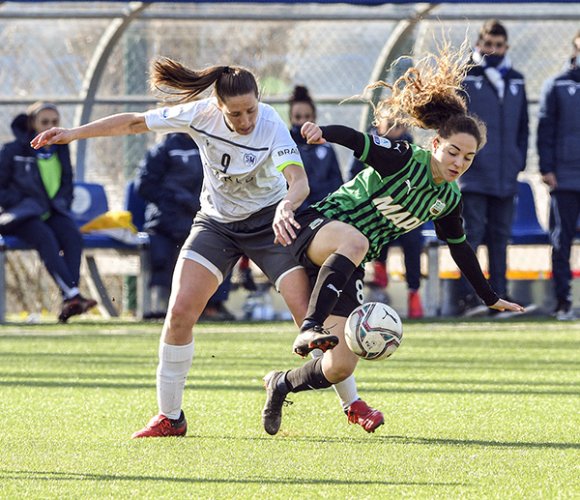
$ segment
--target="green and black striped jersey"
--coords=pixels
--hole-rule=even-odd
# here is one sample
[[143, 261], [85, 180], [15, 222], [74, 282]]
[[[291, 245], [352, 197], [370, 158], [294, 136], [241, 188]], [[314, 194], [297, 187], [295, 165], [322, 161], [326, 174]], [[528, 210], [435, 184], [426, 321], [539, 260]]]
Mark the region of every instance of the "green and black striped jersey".
[[452, 257], [480, 297], [488, 305], [493, 305], [499, 298], [487, 282], [472, 247], [467, 243], [463, 227], [461, 194], [455, 182], [435, 184], [430, 168], [431, 152], [403, 141], [391, 141], [382, 137], [363, 134], [348, 127], [333, 125], [321, 128], [325, 140], [340, 144], [354, 151], [355, 156], [369, 166], [358, 174], [355, 178], [313, 206], [318, 212], [331, 219], [342, 221], [357, 228], [369, 239], [370, 247], [365, 260], [377, 259], [383, 245], [427, 221], [432, 220], [439, 238], [447, 242]]
[[[358, 134], [364, 138], [364, 145], [359, 157], [361, 161], [373, 166], [364, 169], [350, 181], [315, 205], [314, 208], [329, 218], [339, 220], [354, 226], [368, 238], [370, 247], [365, 260], [372, 260], [378, 257], [382, 247], [402, 234], [411, 230], [430, 220], [441, 220], [447, 217], [458, 219], [451, 231], [443, 231], [445, 239], [452, 243], [458, 243], [465, 240], [460, 215], [461, 194], [456, 182], [437, 184], [433, 181], [430, 164], [431, 152], [403, 141], [391, 141], [382, 137]], [[323, 127], [325, 139], [333, 140], [327, 136], [329, 127]]]

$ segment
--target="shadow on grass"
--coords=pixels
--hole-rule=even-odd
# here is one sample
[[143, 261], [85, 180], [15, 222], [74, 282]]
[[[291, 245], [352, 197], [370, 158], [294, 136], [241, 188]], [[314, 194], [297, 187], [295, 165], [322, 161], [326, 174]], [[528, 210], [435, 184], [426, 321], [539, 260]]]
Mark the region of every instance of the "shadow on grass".
[[466, 486], [466, 484], [457, 482], [401, 481], [343, 480], [334, 478], [324, 479], [292, 478], [281, 478], [275, 479], [258, 477], [254, 478], [240, 478], [236, 479], [226, 478], [177, 477], [112, 474], [93, 474], [69, 472], [0, 470], [0, 478], [8, 480], [61, 481], [85, 481], [89, 480], [100, 481], [148, 481], [178, 483], [252, 484], [266, 484], [331, 485], [359, 485], [364, 486], [373, 485], [396, 486]]
[[424, 438], [400, 436], [391, 436], [387, 437], [379, 436], [382, 441], [395, 442], [399, 442], [403, 444], [436, 445], [465, 446], [474, 446], [498, 448], [549, 449], [580, 449], [580, 443], [556, 442], [521, 442], [517, 441], [513, 442], [500, 441], [478, 440], [445, 439], [439, 438]]
[[373, 384], [397, 384], [401, 385], [410, 384], [433, 385], [461, 385], [504, 386], [533, 386], [567, 387], [580, 388], [579, 382], [565, 382], [552, 380], [538, 381], [531, 381], [523, 380], [519, 381], [509, 380], [496, 380], [451, 378], [449, 379], [436, 379], [427, 380], [419, 378], [390, 377], [386, 376], [377, 376], [373, 374], [372, 381]]
[[346, 445], [375, 445], [377, 441], [384, 444], [425, 445], [438, 445], [467, 447], [471, 446], [501, 448], [544, 449], [580, 449], [580, 443], [566, 442], [536, 442], [479, 440], [461, 439], [429, 438], [406, 436], [384, 436], [380, 435], [352, 437], [288, 436], [281, 434], [276, 437], [263, 436], [242, 438], [238, 437], [224, 436], [188, 435], [185, 439], [208, 440], [229, 440], [236, 441], [243, 440], [254, 441], [258, 440], [269, 441], [277, 439], [288, 441], [320, 443], [338, 443]]
[[[566, 360], [514, 358], [514, 357], [497, 359], [481, 358], [450, 357], [402, 356], [389, 360], [389, 364], [400, 370], [415, 369], [430, 369], [434, 367], [445, 369], [459, 369], [500, 368], [504, 370], [511, 369], [521, 371], [576, 371], [578, 367], [578, 360], [572, 359]], [[127, 364], [136, 364], [149, 365], [157, 362], [156, 351], [144, 354], [130, 354], [124, 353], [116, 354], [109, 352], [104, 353], [32, 351], [0, 351], [0, 359], [5, 358], [11, 362], [19, 358], [26, 359], [40, 359], [54, 363], [66, 362], [67, 363], [76, 362], [84, 364], [108, 364], [112, 365]], [[264, 362], [251, 352], [243, 355], [235, 352], [228, 353], [218, 350], [215, 354], [206, 348], [196, 358], [196, 364], [226, 363], [225, 369], [229, 366], [252, 368], [250, 367], [264, 368]], [[282, 354], [269, 356], [268, 361], [271, 366], [279, 365], [290, 368], [299, 365], [301, 360], [294, 356]]]
[[[547, 388], [557, 387], [578, 389], [578, 382], [564, 382], [549, 380], [531, 382], [526, 380], [519, 381], [451, 378], [447, 379], [434, 379], [427, 381], [421, 378], [390, 377], [386, 376], [382, 377], [373, 376], [372, 381], [373, 387], [365, 387], [365, 391], [383, 391], [396, 392], [398, 387], [401, 392], [408, 388], [412, 390], [414, 384], [420, 385], [419, 389], [427, 389], [438, 391], [438, 386], [461, 386], [462, 392], [470, 392], [469, 386], [516, 387], [527, 393], [526, 388], [531, 387]], [[152, 370], [142, 373], [109, 372], [81, 371], [52, 372], [38, 371], [0, 371], [0, 384], [12, 381], [56, 382], [57, 380], [74, 382], [88, 380], [93, 384], [108, 380], [121, 381], [139, 381], [144, 380], [148, 382], [155, 377], [155, 369], [156, 364], [152, 364]], [[215, 375], [192, 369], [189, 378], [188, 387], [194, 388], [213, 387], [214, 382], [219, 387], [228, 377], [226, 372]], [[238, 384], [235, 388], [249, 390], [255, 388], [262, 390], [262, 385], [248, 384]], [[262, 372], [257, 371], [253, 374], [248, 374], [244, 377], [250, 382], [253, 378], [261, 378]], [[363, 380], [362, 385], [367, 385]], [[563, 394], [569, 394], [565, 390]], [[387, 383], [388, 387], [382, 385]]]
[[[154, 375], [151, 375], [151, 383], [126, 383], [122, 381], [117, 383], [96, 381], [92, 382], [85, 382], [74, 379], [70, 380], [32, 380], [26, 379], [0, 380], [0, 387], [29, 387], [50, 388], [121, 389], [125, 390], [136, 389], [152, 389], [156, 388]], [[436, 388], [392, 387], [388, 389], [389, 393], [414, 394], [454, 394], [467, 395], [476, 394], [528, 396], [532, 395], [545, 396], [580, 395], [580, 391], [546, 390], [527, 390], [523, 387], [517, 390], [505, 389], [486, 389], [464, 388], [450, 389]], [[197, 383], [194, 379], [186, 385], [186, 390], [252, 392], [263, 392], [263, 387], [258, 384], [244, 384], [210, 383], [203, 384]], [[365, 393], [384, 393], [386, 388], [361, 387]], [[93, 378], [99, 378], [95, 374]]]

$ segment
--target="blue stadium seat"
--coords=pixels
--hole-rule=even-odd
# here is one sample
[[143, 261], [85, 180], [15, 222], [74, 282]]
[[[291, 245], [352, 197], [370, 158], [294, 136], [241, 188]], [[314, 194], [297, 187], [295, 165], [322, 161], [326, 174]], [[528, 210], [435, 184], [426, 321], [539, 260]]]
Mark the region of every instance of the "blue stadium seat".
[[74, 182], [74, 196], [71, 210], [76, 221], [79, 227], [90, 221], [96, 217], [108, 211], [109, 210], [107, 198], [103, 185], [94, 183], [78, 182]]
[[541, 226], [538, 220], [533, 192], [530, 185], [526, 182], [518, 182], [518, 193], [516, 197], [515, 215], [512, 227], [511, 243], [516, 245], [549, 244], [549, 234]]

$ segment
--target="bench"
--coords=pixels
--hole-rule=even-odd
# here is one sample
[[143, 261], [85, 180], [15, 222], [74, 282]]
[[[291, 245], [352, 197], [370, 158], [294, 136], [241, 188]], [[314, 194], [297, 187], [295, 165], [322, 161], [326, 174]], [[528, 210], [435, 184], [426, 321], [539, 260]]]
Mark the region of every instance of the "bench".
[[[137, 278], [137, 317], [142, 318], [144, 313], [148, 312], [150, 307], [150, 299], [148, 289], [148, 285], [150, 273], [148, 255], [149, 239], [147, 233], [138, 233], [135, 243], [125, 243], [108, 236], [99, 234], [83, 234], [83, 240], [84, 246], [83, 257], [88, 270], [87, 283], [92, 295], [98, 300], [98, 306], [102, 314], [106, 317], [118, 317], [119, 313], [113, 304], [100, 275], [94, 255], [100, 250], [112, 250], [121, 255], [136, 255], [139, 259], [139, 272]], [[75, 220], [79, 227], [83, 225], [99, 215], [108, 211], [108, 203], [106, 194], [103, 186], [95, 183], [76, 182], [74, 186], [74, 197], [71, 209]], [[6, 316], [6, 252], [15, 251], [33, 250], [34, 249], [15, 236], [8, 235], [4, 236], [0, 235], [0, 323], [4, 323]]]

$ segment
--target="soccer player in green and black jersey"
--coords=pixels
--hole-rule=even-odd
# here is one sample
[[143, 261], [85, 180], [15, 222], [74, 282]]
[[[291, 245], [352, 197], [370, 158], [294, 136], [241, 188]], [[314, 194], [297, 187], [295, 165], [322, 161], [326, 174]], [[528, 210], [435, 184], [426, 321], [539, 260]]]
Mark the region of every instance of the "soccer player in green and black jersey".
[[[461, 216], [462, 209], [461, 196], [455, 181], [469, 168], [476, 154], [485, 145], [486, 135], [485, 125], [474, 116], [467, 114], [465, 103], [456, 90], [465, 67], [457, 57], [445, 52], [436, 62], [445, 58], [445, 64], [411, 68], [393, 85], [381, 83], [391, 89], [392, 95], [378, 106], [376, 119], [388, 117], [400, 122], [402, 114], [407, 114], [407, 124], [437, 131], [429, 150], [410, 144], [361, 133], [343, 126], [320, 127], [313, 123], [304, 124], [301, 131], [308, 143], [334, 142], [349, 148], [368, 166], [351, 181], [296, 218], [302, 228], [291, 248], [301, 263], [309, 270], [313, 289], [306, 317], [293, 347], [297, 354], [304, 356], [317, 347], [326, 353], [305, 363], [302, 367], [285, 372], [271, 371], [264, 379], [267, 392], [266, 404], [262, 413], [264, 428], [270, 434], [276, 434], [281, 424], [281, 409], [287, 393], [323, 388], [350, 380], [358, 360], [343, 341], [346, 318], [363, 300], [363, 263], [378, 256], [383, 245], [429, 220], [433, 220], [439, 237], [448, 243], [452, 257], [482, 299], [489, 307], [500, 310], [524, 311], [520, 305], [500, 299], [487, 283], [473, 250], [466, 241]], [[352, 418], [370, 433], [384, 421], [381, 412], [369, 408], [367, 414], [358, 410]], [[330, 324], [331, 332], [324, 327]]]

